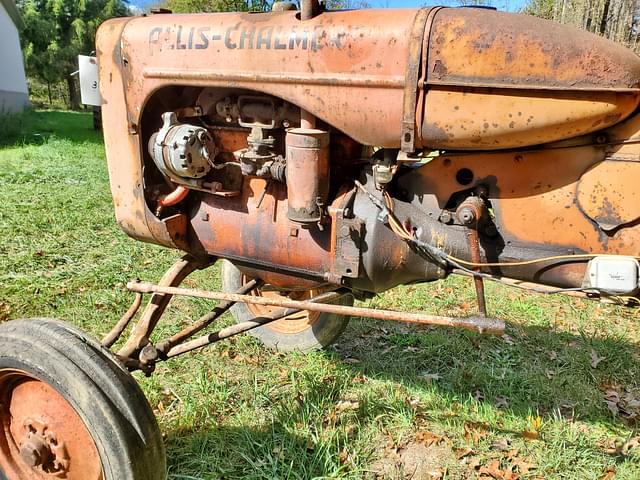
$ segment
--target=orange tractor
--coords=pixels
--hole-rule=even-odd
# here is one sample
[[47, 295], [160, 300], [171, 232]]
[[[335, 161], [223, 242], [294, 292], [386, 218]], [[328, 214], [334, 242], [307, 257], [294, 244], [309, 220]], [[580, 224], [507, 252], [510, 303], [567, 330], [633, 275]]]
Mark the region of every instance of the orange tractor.
[[[98, 29], [97, 54], [105, 142], [116, 218], [130, 237], [186, 252], [157, 284], [137, 281], [127, 285], [136, 296], [133, 305], [101, 343], [60, 322], [40, 319], [10, 322], [0, 327], [0, 477], [10, 480], [58, 477], [73, 480], [153, 480], [165, 477], [164, 445], [152, 412], [129, 371], [141, 370], [150, 376], [159, 363], [247, 331], [275, 350], [310, 350], [332, 344], [352, 316], [464, 328], [491, 334], [503, 332], [504, 322], [486, 315], [483, 284], [490, 280], [546, 294], [566, 293], [636, 307], [640, 304], [640, 114], [640, 58], [623, 47], [593, 35], [533, 17], [469, 8], [326, 11], [315, 1], [303, 0], [300, 10], [279, 2], [271, 13], [163, 14], [109, 20]], [[434, 281], [454, 274], [467, 276], [475, 283], [479, 314], [468, 319], [354, 307], [353, 299], [365, 299], [401, 284]], [[153, 333], [172, 297], [180, 294], [217, 301], [211, 312], [168, 339]], [[193, 271], [209, 267], [223, 258], [223, 292], [180, 288], [180, 283]], [[238, 323], [212, 333], [201, 333], [229, 309]], [[135, 322], [144, 294], [151, 297]], [[108, 350], [127, 332], [116, 352]]]

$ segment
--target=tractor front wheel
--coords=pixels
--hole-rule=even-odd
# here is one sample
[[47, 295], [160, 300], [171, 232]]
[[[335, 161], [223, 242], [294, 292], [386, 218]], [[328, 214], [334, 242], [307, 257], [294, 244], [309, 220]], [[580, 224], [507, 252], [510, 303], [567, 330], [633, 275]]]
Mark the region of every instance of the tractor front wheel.
[[164, 446], [156, 420], [139, 386], [113, 355], [78, 329], [59, 321], [47, 319], [13, 320], [0, 326], [0, 480], [36, 480], [62, 478], [69, 480], [156, 480], [166, 478]]

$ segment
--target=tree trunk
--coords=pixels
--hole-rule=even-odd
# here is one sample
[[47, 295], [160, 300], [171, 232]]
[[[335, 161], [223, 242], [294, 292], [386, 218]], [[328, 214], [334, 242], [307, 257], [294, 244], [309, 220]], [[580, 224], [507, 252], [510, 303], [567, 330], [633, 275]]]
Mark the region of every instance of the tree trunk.
[[69, 108], [72, 110], [79, 110], [80, 105], [80, 101], [77, 89], [75, 78], [67, 74], [66, 80], [67, 78], [67, 82], [69, 97]]
[[602, 36], [603, 35], [605, 34], [608, 21], [610, 2], [610, 0], [605, 0], [604, 3], [603, 13], [601, 19], [599, 27], [599, 32]]
[[48, 98], [49, 104], [50, 109], [52, 105], [52, 99], [51, 86], [50, 82], [47, 81]]

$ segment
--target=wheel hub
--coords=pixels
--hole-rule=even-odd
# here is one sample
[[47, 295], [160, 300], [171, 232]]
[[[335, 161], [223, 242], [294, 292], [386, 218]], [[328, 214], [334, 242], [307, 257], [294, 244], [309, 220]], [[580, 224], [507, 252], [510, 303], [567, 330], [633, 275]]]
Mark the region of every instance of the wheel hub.
[[99, 480], [103, 478], [100, 458], [95, 444], [80, 417], [71, 404], [50, 385], [18, 370], [0, 370], [0, 469], [9, 479], [34, 480], [61, 478], [68, 480]]
[[41, 422], [31, 419], [27, 419], [24, 423], [26, 431], [26, 438], [20, 448], [20, 454], [22, 458], [30, 467], [35, 469], [39, 468], [45, 473], [52, 474], [56, 476], [64, 476], [69, 467], [69, 457], [64, 442], [60, 442], [55, 434], [46, 423]]

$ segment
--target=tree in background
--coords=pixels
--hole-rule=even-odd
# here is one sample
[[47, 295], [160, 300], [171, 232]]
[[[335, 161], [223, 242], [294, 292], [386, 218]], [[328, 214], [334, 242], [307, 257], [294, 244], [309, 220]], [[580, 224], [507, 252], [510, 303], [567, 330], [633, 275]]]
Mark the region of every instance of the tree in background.
[[17, 3], [24, 20], [24, 27], [21, 32], [22, 43], [27, 75], [47, 85], [50, 105], [52, 85], [63, 82], [67, 85], [69, 107], [76, 110], [79, 106], [79, 97], [75, 77], [70, 76], [77, 68], [77, 55], [88, 54], [95, 49], [95, 34], [98, 26], [105, 20], [112, 17], [128, 15], [129, 10], [124, 0], [19, 0]]
[[270, 9], [272, 2], [267, 0], [166, 0], [164, 6], [176, 13], [199, 13], [204, 12], [208, 13], [215, 12], [246, 11], [266, 11]]
[[640, 0], [530, 0], [523, 9], [523, 13], [553, 20], [566, 24], [572, 25], [621, 43], [638, 52], [640, 48], [638, 41], [640, 22]]
[[[269, 11], [274, 1], [272, 0], [166, 0], [163, 6], [177, 13], [223, 12], [230, 11]], [[370, 4], [365, 0], [326, 0], [327, 9], [337, 10], [338, 9], [369, 8]]]

